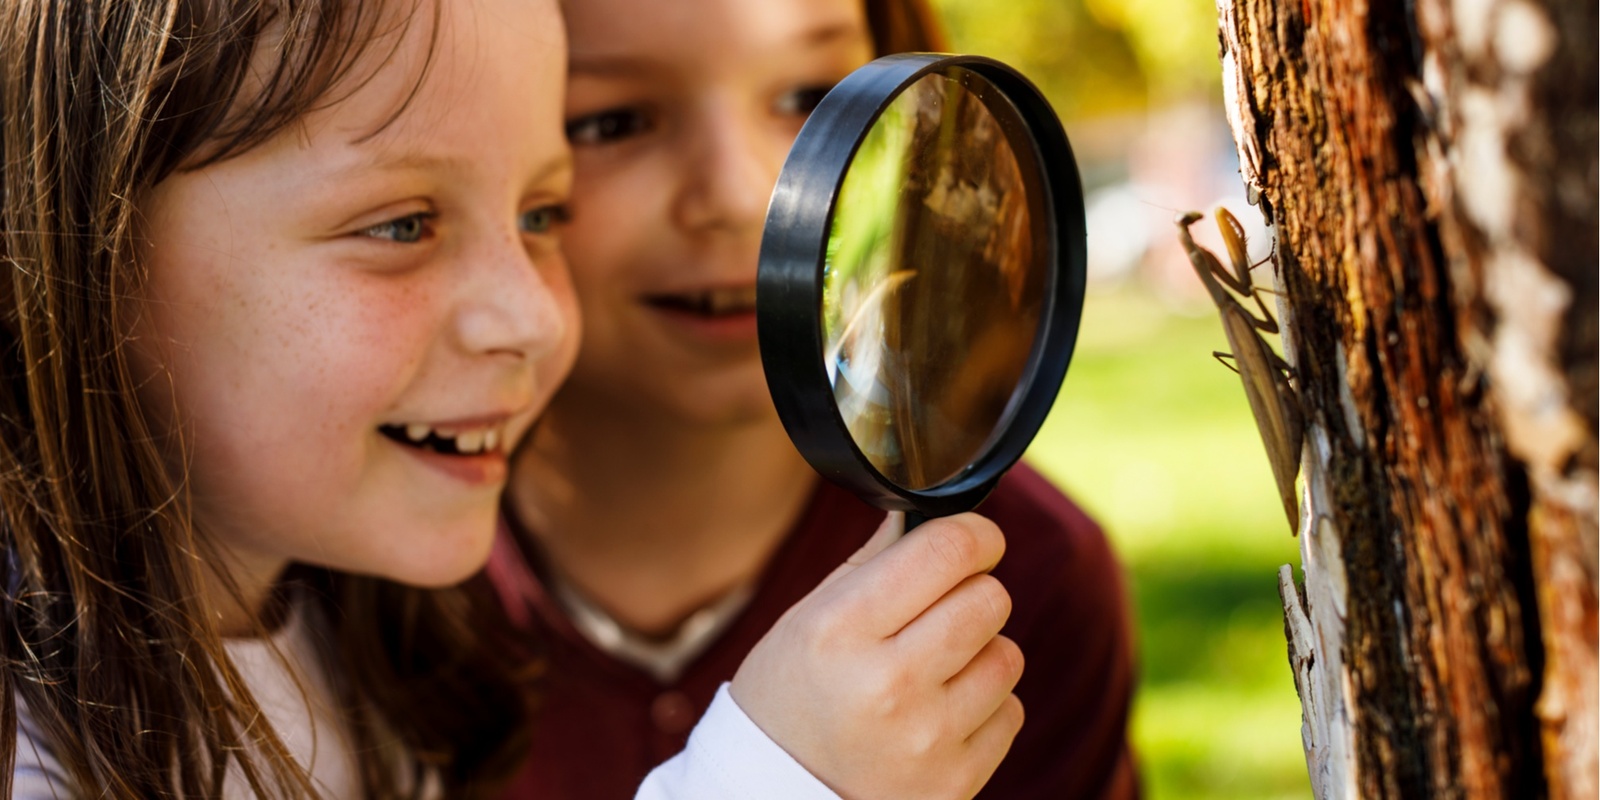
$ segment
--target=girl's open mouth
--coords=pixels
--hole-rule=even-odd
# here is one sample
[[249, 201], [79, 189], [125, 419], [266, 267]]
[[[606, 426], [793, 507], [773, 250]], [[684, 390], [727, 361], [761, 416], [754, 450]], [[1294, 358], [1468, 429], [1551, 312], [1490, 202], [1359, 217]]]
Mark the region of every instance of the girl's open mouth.
[[403, 445], [444, 455], [457, 456], [472, 456], [490, 453], [498, 453], [505, 442], [504, 422], [496, 424], [454, 428], [450, 427], [436, 427], [423, 423], [379, 425], [379, 430], [384, 436]]

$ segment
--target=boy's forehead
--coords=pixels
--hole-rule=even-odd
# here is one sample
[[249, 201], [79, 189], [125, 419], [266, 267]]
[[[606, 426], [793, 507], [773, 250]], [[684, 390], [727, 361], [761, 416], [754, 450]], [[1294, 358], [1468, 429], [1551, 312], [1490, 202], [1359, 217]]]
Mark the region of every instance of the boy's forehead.
[[[651, 63], [687, 55], [723, 54], [737, 59], [768, 52], [773, 48], [807, 47], [866, 35], [864, 6], [859, 0], [783, 0], [755, 3], [744, 0], [680, 0], [644, 3], [639, 0], [568, 0], [566, 8], [574, 71], [606, 71], [606, 66], [650, 63], [652, 67], [671, 66]], [[705, 39], [718, 40], [714, 53], [705, 52]], [[695, 35], [684, 37], [682, 31], [692, 31]]]

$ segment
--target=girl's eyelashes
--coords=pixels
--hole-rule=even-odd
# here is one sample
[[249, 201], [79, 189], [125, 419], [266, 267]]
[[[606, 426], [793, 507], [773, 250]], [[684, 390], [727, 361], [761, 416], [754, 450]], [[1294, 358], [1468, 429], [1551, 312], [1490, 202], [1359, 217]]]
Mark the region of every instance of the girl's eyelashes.
[[[436, 212], [417, 212], [385, 221], [361, 229], [357, 232], [358, 236], [399, 244], [417, 244], [434, 235], [434, 221], [437, 216]], [[537, 206], [522, 212], [517, 219], [518, 227], [523, 233], [540, 236], [552, 234], [559, 227], [570, 221], [571, 214], [567, 205], [562, 203]]]
[[835, 84], [817, 85], [800, 87], [779, 95], [774, 105], [774, 109], [778, 114], [805, 117], [811, 113]]
[[555, 204], [537, 207], [524, 212], [519, 219], [519, 224], [524, 233], [542, 235], [553, 233], [555, 229], [571, 221], [571, 213], [569, 207], [565, 204]]
[[566, 122], [566, 132], [569, 142], [574, 145], [599, 145], [621, 140], [648, 132], [653, 126], [652, 120], [643, 110], [635, 108], [616, 108], [574, 118]]
[[430, 212], [418, 212], [376, 224], [359, 231], [362, 236], [404, 244], [418, 243], [429, 234], [430, 223], [435, 215]]

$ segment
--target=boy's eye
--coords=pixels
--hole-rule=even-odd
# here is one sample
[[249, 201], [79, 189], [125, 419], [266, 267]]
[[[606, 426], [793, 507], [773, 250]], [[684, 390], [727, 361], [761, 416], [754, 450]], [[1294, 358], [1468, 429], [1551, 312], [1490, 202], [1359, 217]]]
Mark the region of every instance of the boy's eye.
[[377, 224], [362, 230], [360, 234], [373, 238], [386, 240], [398, 243], [415, 243], [422, 240], [428, 232], [428, 221], [433, 215], [425, 213], [416, 213]]
[[570, 213], [566, 205], [549, 205], [528, 210], [521, 215], [520, 226], [525, 233], [538, 234], [544, 234], [552, 232], [556, 227], [570, 221]]
[[614, 109], [572, 119], [566, 123], [566, 132], [569, 142], [575, 145], [594, 145], [607, 143], [648, 132], [651, 122], [645, 113], [635, 109]]
[[775, 102], [775, 111], [780, 114], [798, 116], [807, 116], [814, 110], [824, 97], [833, 88], [832, 84], [802, 87], [780, 95]]

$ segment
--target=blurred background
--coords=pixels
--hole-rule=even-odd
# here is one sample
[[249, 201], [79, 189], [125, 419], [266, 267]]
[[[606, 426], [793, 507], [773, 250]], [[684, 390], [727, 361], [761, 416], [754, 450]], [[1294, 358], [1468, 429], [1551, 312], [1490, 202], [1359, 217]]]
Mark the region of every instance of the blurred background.
[[[1140, 677], [1132, 733], [1148, 798], [1305, 798], [1310, 792], [1300, 741], [1300, 710], [1287, 660], [1275, 575], [1279, 564], [1299, 565], [1298, 544], [1291, 536], [1238, 378], [1210, 356], [1227, 347], [1218, 319], [1177, 242], [1173, 220], [1178, 211], [1228, 206], [1254, 234], [1251, 251], [1260, 259], [1271, 249], [1257, 211], [1245, 202], [1232, 140], [1223, 112], [1215, 6], [1203, 0], [936, 0], [957, 52], [985, 54], [1015, 65], [1041, 86], [1063, 119], [1083, 174], [1088, 219], [1089, 291], [1076, 354], [1055, 409], [1026, 457], [1102, 521], [1127, 570], [1138, 629]], [[1223, 252], [1210, 219], [1194, 227], [1199, 242]]]

